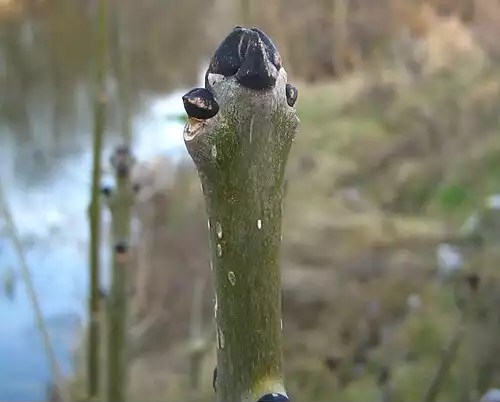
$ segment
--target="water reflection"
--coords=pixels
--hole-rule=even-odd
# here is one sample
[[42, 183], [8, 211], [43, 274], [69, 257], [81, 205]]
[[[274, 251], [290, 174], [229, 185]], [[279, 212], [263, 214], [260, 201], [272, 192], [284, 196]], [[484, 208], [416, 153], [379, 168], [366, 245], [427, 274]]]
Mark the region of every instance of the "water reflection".
[[[85, 318], [87, 275], [87, 220], [86, 211], [89, 200], [89, 187], [91, 159], [90, 145], [91, 139], [90, 132], [83, 128], [67, 146], [62, 146], [47, 138], [42, 129], [35, 131], [34, 141], [19, 144], [13, 133], [3, 128], [0, 137], [0, 154], [1, 175], [16, 224], [24, 245], [41, 307], [48, 324], [54, 344], [66, 370], [70, 368], [70, 349], [75, 333]], [[34, 316], [22, 284], [18, 280], [15, 299], [11, 302], [2, 300], [0, 304], [0, 320], [2, 327], [0, 336], [0, 400], [43, 400], [45, 391], [45, 383], [51, 377], [40, 338], [34, 326]], [[183, 113], [181, 97], [183, 90], [167, 97], [150, 100], [144, 111], [133, 120], [134, 134], [134, 151], [140, 161], [164, 154], [181, 157], [186, 155], [182, 139], [183, 122], [178, 121], [177, 116]], [[15, 271], [17, 261], [7, 240], [0, 238], [0, 262], [2, 267], [13, 266]], [[104, 155], [109, 155], [118, 134], [111, 133]], [[41, 113], [39, 121], [44, 121]]]

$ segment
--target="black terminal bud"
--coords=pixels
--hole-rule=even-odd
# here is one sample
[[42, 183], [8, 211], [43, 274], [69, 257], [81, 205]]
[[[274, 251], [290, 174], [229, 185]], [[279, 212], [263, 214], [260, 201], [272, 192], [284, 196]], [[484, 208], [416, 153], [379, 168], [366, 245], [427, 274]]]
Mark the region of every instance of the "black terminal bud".
[[290, 401], [290, 399], [284, 395], [277, 393], [271, 393], [265, 395], [258, 400], [258, 402], [279, 402]]
[[243, 86], [250, 89], [261, 90], [273, 88], [282, 65], [280, 55], [271, 39], [263, 32], [257, 28], [247, 29], [238, 26], [224, 39], [215, 52], [211, 59], [205, 78], [205, 87], [209, 89], [208, 74], [219, 74], [225, 77], [236, 76], [237, 81]]
[[219, 110], [219, 106], [210, 91], [204, 88], [195, 88], [185, 94], [182, 98], [185, 110], [189, 117], [204, 120], [209, 119], [215, 116]]
[[297, 100], [298, 96], [298, 91], [296, 87], [290, 84], [286, 84], [286, 96], [287, 102], [290, 107], [293, 107]]

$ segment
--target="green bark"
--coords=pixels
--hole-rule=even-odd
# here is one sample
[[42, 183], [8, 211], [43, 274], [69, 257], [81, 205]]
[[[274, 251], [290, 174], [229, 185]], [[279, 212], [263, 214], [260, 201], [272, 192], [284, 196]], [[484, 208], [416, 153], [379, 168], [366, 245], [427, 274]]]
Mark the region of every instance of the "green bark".
[[132, 101], [130, 88], [131, 68], [130, 45], [130, 37], [127, 33], [127, 24], [130, 20], [129, 11], [126, 7], [118, 7], [117, 14], [117, 40], [118, 56], [117, 76], [119, 87], [120, 115], [122, 135], [124, 143], [130, 146], [132, 142], [131, 112], [132, 108], [131, 101]]
[[115, 170], [116, 188], [109, 201], [112, 218], [113, 255], [112, 272], [112, 281], [110, 294], [108, 302], [108, 349], [108, 378], [107, 382], [108, 390], [107, 401], [125, 401], [126, 397], [127, 371], [128, 364], [127, 353], [127, 332], [128, 302], [127, 298], [128, 280], [128, 275], [131, 210], [133, 202], [133, 191], [130, 174], [134, 162], [127, 146], [117, 148], [112, 158], [112, 164]]
[[107, 0], [99, 0], [99, 13], [96, 36], [96, 59], [97, 64], [96, 79], [96, 91], [94, 101], [94, 120], [93, 157], [91, 199], [89, 209], [90, 240], [89, 244], [90, 276], [89, 315], [90, 319], [88, 341], [87, 384], [88, 388], [87, 392], [89, 400], [97, 398], [99, 393], [100, 365], [99, 359], [100, 343], [100, 297], [99, 293], [100, 283], [100, 257], [101, 235], [101, 214], [100, 191], [102, 148], [106, 124], [106, 109], [107, 99], [106, 86], [108, 46], [107, 42], [108, 30], [107, 17], [108, 7]]
[[220, 110], [216, 116], [204, 121], [189, 119], [184, 132], [185, 144], [197, 168], [202, 185], [209, 222], [211, 250], [211, 264], [214, 272], [217, 349], [217, 401], [222, 402], [256, 401], [264, 394], [275, 392], [285, 393], [282, 370], [281, 289], [280, 256], [284, 171], [291, 146], [299, 124], [294, 108], [287, 105], [285, 86], [287, 78], [283, 67], [273, 89], [262, 91], [247, 89], [238, 84], [234, 77], [222, 79], [219, 75], [208, 74]]

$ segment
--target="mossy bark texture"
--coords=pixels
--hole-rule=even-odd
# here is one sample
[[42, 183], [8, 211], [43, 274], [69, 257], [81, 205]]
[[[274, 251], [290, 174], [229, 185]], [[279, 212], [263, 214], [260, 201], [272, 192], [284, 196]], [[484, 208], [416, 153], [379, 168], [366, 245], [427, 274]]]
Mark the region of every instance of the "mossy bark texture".
[[[287, 73], [278, 62], [273, 79], [264, 76], [273, 68], [266, 43], [248, 29], [236, 28], [222, 44], [212, 60], [212, 65], [221, 65], [222, 61], [213, 59], [226, 56], [226, 61], [235, 55], [219, 54], [222, 48], [227, 53], [231, 35], [239, 29], [242, 36], [235, 56], [243, 63], [253, 57], [246, 72], [253, 76], [252, 88], [237, 74], [229, 74], [207, 73], [205, 102], [199, 97], [190, 100], [201, 108], [214, 110], [210, 103], [217, 103], [215, 116], [198, 118], [201, 114], [186, 108], [190, 117], [184, 131], [185, 144], [198, 170], [207, 209], [211, 248], [211, 259], [216, 293], [215, 308], [217, 343], [217, 400], [221, 402], [258, 401], [264, 394], [279, 393], [286, 396], [282, 371], [282, 336], [280, 250], [285, 167], [291, 146], [299, 125], [295, 110], [287, 98]], [[257, 89], [259, 80], [267, 85], [265, 89]], [[265, 66], [251, 71], [253, 66]]]

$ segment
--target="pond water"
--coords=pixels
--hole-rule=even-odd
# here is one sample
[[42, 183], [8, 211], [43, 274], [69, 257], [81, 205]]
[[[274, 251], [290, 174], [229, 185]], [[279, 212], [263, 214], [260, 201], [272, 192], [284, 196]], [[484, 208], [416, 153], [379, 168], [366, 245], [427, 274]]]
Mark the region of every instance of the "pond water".
[[[89, 200], [89, 187], [91, 160], [91, 132], [79, 133], [82, 144], [80, 151], [64, 154], [57, 158], [37, 162], [36, 157], [44, 138], [36, 144], [18, 146], [12, 134], [4, 132], [0, 136], [0, 163], [1, 179], [25, 252], [40, 305], [58, 358], [65, 373], [70, 373], [73, 350], [78, 332], [86, 320], [86, 302], [88, 283], [87, 261], [88, 227], [86, 212]], [[36, 326], [32, 307], [19, 274], [18, 259], [9, 241], [2, 231], [0, 238], [0, 275], [11, 270], [15, 276], [14, 296], [12, 301], [0, 292], [0, 401], [35, 401], [46, 400], [47, 383], [52, 379], [41, 336]], [[186, 91], [180, 91], [163, 98], [151, 101], [145, 112], [134, 119], [134, 152], [139, 161], [166, 154], [176, 157], [186, 156], [182, 135], [183, 123], [173, 116], [179, 116], [183, 111], [181, 96]], [[103, 162], [107, 162], [111, 150], [108, 146], [103, 155]], [[3, 223], [0, 218], [0, 232]], [[107, 278], [103, 275], [104, 285]]]

